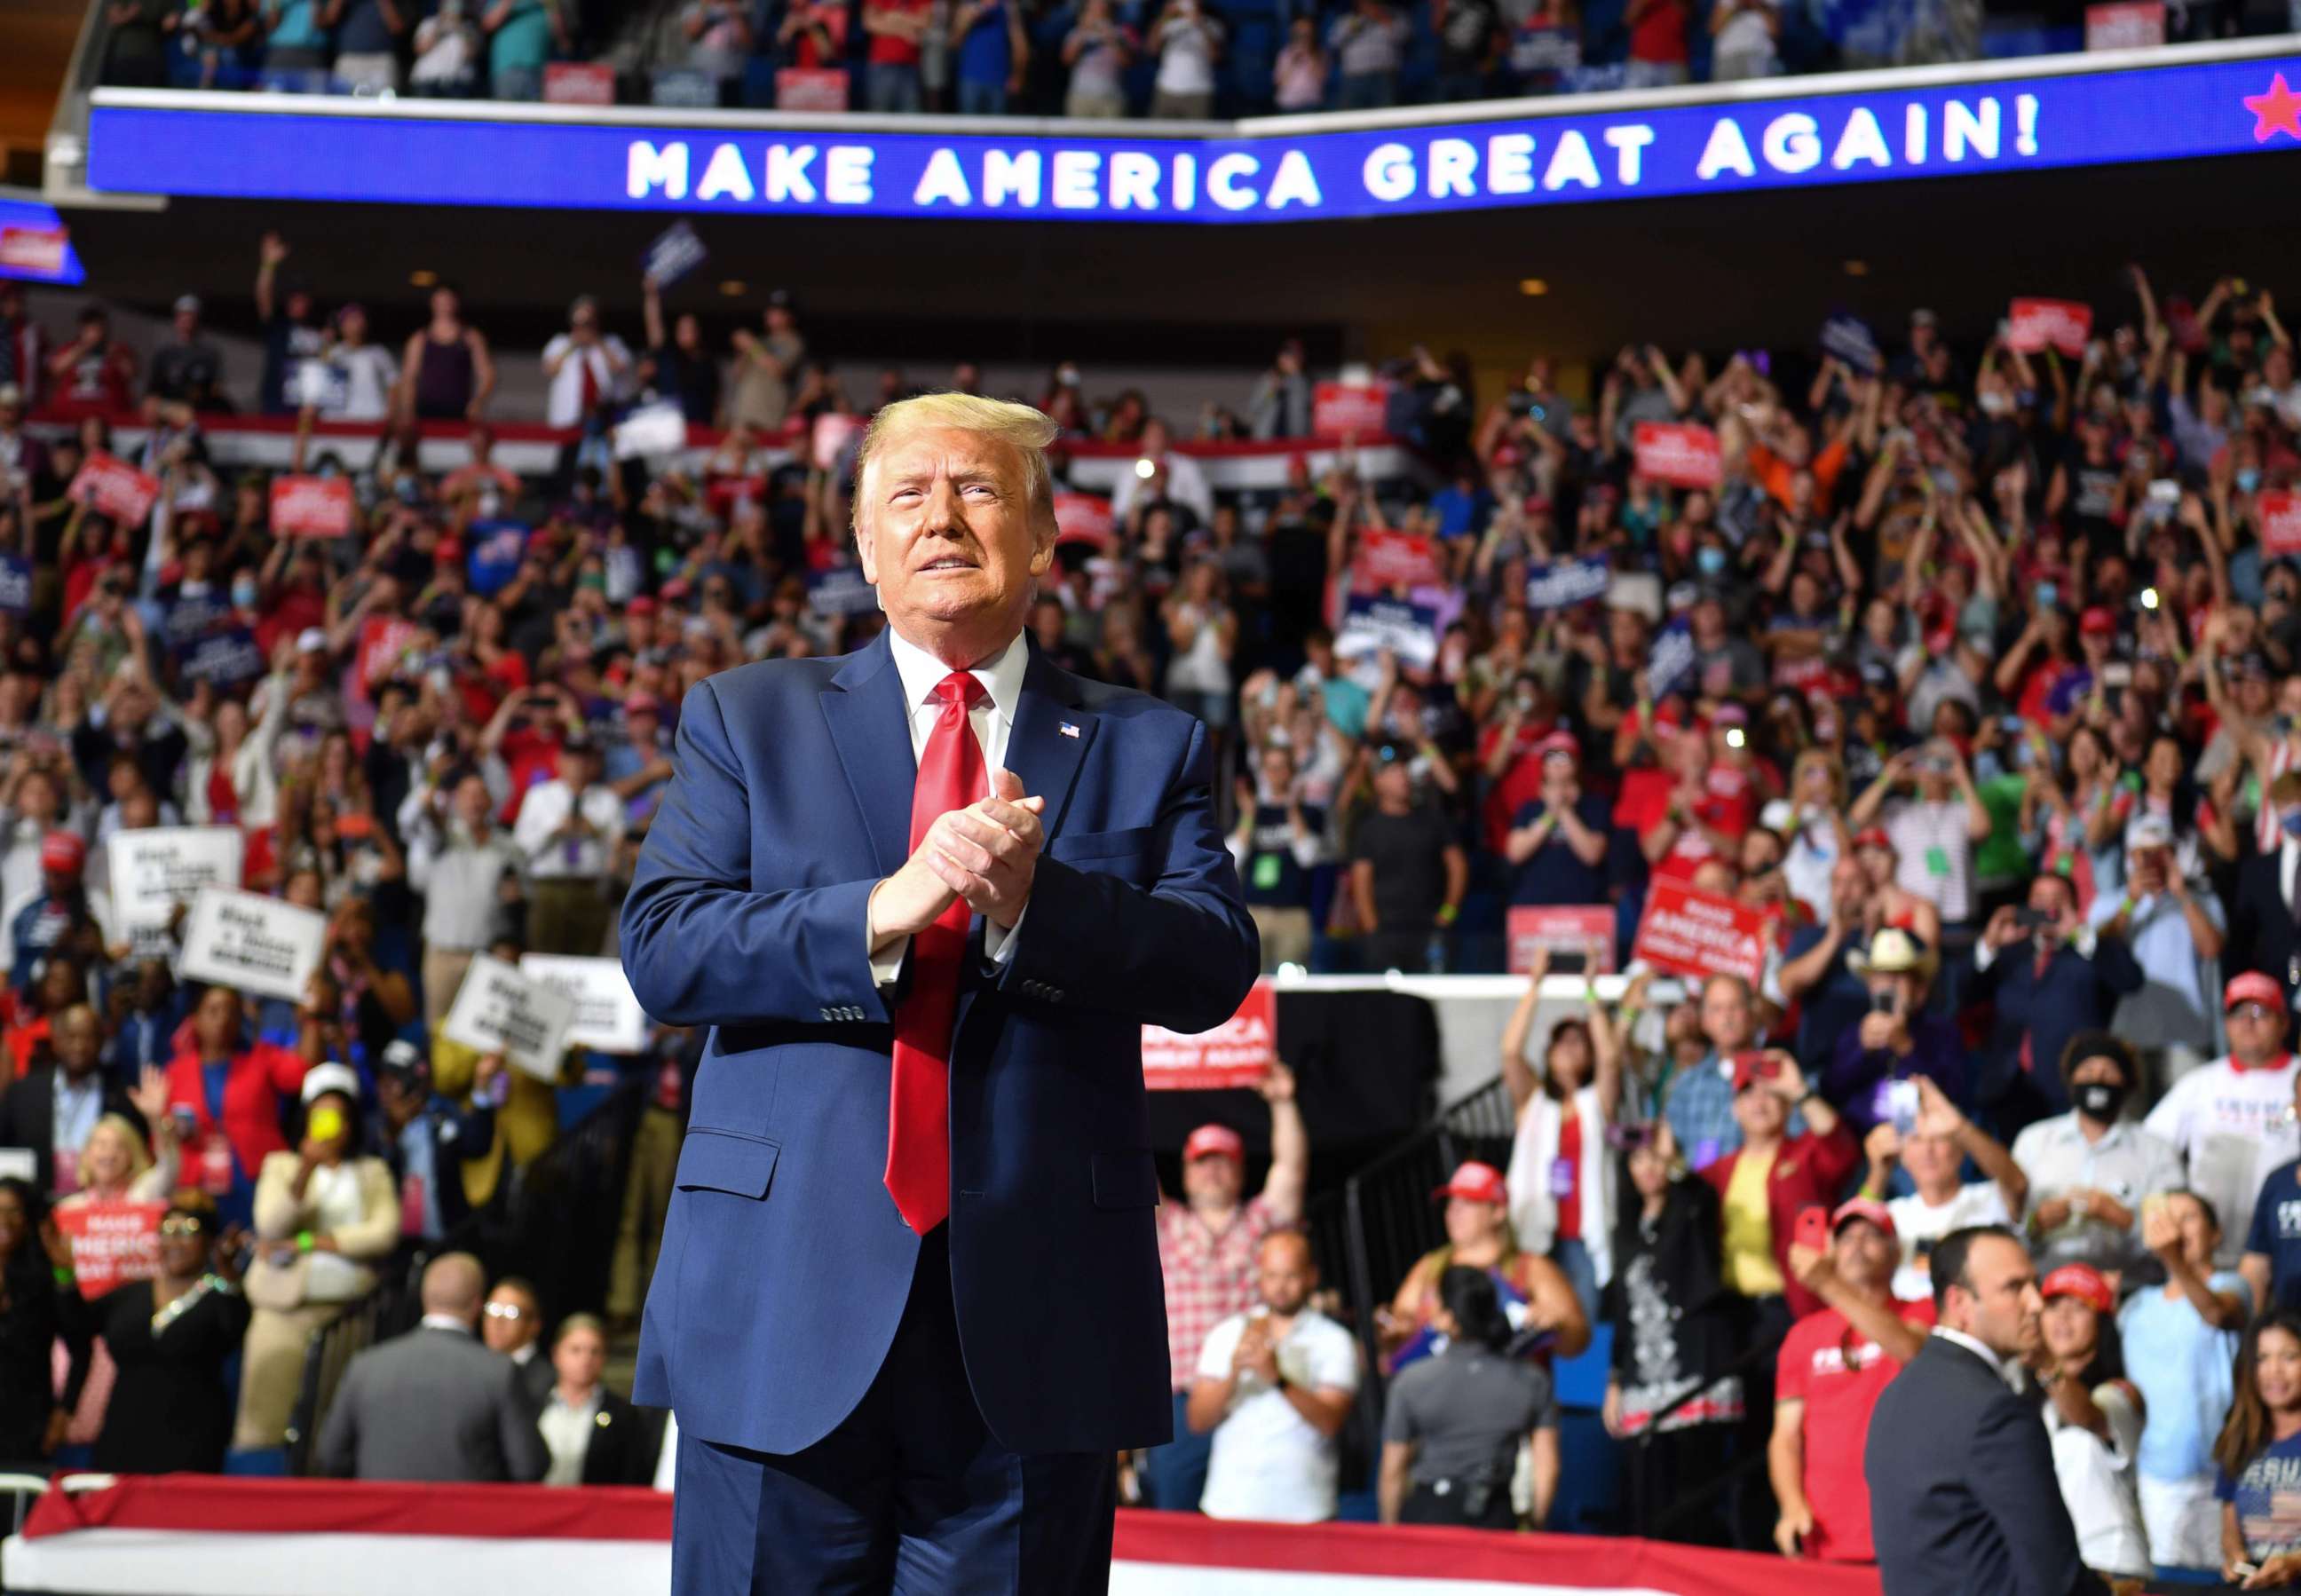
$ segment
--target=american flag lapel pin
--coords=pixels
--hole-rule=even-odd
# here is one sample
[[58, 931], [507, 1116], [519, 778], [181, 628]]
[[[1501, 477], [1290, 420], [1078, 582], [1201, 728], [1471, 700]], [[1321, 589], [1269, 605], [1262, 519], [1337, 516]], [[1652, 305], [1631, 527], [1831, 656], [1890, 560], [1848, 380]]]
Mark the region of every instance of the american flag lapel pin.
[[1079, 727], [1075, 723], [1067, 722], [1059, 722], [1058, 730], [1060, 735], [1076, 740], [1081, 734]]

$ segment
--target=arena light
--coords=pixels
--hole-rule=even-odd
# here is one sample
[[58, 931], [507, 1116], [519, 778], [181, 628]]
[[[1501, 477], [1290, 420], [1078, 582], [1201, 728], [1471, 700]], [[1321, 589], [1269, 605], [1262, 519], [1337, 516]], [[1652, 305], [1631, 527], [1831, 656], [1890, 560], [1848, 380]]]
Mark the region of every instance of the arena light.
[[718, 285], [718, 291], [724, 296], [732, 298], [741, 297], [749, 292], [749, 286], [746, 282], [739, 280], [722, 280]]
[[409, 280], [412, 286], [421, 288], [429, 288], [437, 285], [439, 278], [436, 272], [428, 269], [418, 269], [410, 272]]
[[1867, 276], [1870, 270], [1869, 263], [1865, 260], [1849, 258], [1843, 263], [1843, 270], [1847, 276], [1859, 278]]
[[1538, 278], [1520, 279], [1518, 290], [1526, 297], [1541, 297], [1549, 293], [1549, 285], [1545, 280]]

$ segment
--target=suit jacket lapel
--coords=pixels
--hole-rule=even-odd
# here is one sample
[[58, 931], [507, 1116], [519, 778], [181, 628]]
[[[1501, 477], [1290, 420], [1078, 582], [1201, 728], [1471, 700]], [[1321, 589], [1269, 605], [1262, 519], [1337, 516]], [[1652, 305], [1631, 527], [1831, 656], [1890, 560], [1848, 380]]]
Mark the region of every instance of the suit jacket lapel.
[[1083, 756], [1096, 734], [1098, 717], [1081, 709], [1077, 681], [1046, 659], [1033, 639], [1026, 636], [1030, 657], [1007, 749], [1006, 765], [1021, 779], [1026, 795], [1044, 796], [1047, 804], [1042, 823], [1050, 840], [1058, 833]]
[[819, 698], [847, 781], [870, 837], [876, 868], [883, 876], [899, 869], [908, 856], [911, 796], [917, 779], [899, 672], [895, 668], [885, 631], [869, 646], [851, 656]]

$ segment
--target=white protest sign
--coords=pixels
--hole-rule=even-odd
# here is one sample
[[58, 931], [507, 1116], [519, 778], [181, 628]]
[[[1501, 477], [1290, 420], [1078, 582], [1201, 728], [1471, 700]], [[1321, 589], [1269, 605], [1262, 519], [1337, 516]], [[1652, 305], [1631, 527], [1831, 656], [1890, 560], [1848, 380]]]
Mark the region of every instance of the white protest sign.
[[567, 998], [573, 1004], [573, 1016], [565, 1034], [566, 1045], [613, 1054], [636, 1054], [645, 1048], [648, 1028], [648, 1016], [640, 1007], [619, 958], [523, 953], [519, 965], [520, 973]]
[[244, 836], [235, 826], [151, 828], [115, 831], [107, 842], [110, 893], [121, 924], [132, 930], [166, 926], [178, 905], [190, 902], [204, 886], [236, 890], [241, 879]]
[[687, 421], [679, 405], [662, 402], [632, 410], [612, 434], [617, 460], [674, 455], [684, 449], [687, 443]]
[[179, 973], [182, 978], [224, 984], [244, 992], [296, 1001], [302, 998], [320, 961], [327, 923], [322, 915], [262, 895], [208, 886], [198, 889], [186, 923]]
[[519, 969], [489, 955], [475, 957], [440, 1031], [448, 1040], [487, 1052], [500, 1052], [515, 1066], [541, 1080], [556, 1082], [575, 1009], [574, 1002], [560, 992], [523, 974]]

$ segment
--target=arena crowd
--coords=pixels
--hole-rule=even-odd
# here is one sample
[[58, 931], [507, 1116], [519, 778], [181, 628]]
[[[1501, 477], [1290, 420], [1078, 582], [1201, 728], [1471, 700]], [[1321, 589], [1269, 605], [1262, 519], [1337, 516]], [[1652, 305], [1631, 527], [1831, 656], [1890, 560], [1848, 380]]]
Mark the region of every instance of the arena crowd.
[[[1386, 423], [1417, 468], [1369, 477], [1370, 450], [1311, 447], [1318, 379], [1291, 345], [1184, 424], [1066, 363], [1027, 395], [1062, 426], [1061, 452], [1117, 445], [1134, 456], [1101, 524], [1067, 529], [1031, 626], [1058, 664], [1183, 703], [1218, 734], [1223, 816], [1269, 964], [1329, 971], [1502, 968], [1513, 910], [1581, 910], [1577, 934], [1513, 959], [1528, 983], [1497, 1061], [1517, 1116], [1506, 1165], [1465, 1164], [1441, 1191], [1448, 1243], [1413, 1269], [1376, 1324], [1388, 1394], [1375, 1472], [1384, 1517], [1515, 1526], [1548, 1512], [1560, 1464], [1554, 1367], [1611, 1327], [1605, 1424], [1669, 1535], [1856, 1561], [1871, 1550], [1860, 1467], [1871, 1405], [1932, 1323], [1934, 1244], [1978, 1224], [2009, 1226], [2031, 1246], [2043, 1303], [2029, 1374], [2088, 1560], [2112, 1572], [2257, 1566], [2256, 1585], [2301, 1574], [2301, 1521], [2285, 1482], [2301, 1447], [2301, 1071], [2288, 1049], [2301, 977], [2300, 380], [2272, 293], [2238, 280], [2160, 288], [2139, 269], [2065, 350], [2016, 331], [1954, 342], [1924, 308], [1807, 352], [1621, 350], [1569, 394], [1545, 355], [1485, 394], [1460, 359], [1419, 350], [1387, 369]], [[0, 1193], [0, 1451], [129, 1470], [203, 1467], [281, 1444], [308, 1337], [414, 1248], [439, 1251], [553, 1140], [562, 1085], [440, 1034], [476, 956], [612, 956], [614, 904], [668, 779], [685, 690], [746, 661], [846, 651], [875, 634], [845, 536], [857, 425], [916, 386], [980, 388], [979, 372], [845, 372], [782, 295], [724, 351], [653, 290], [582, 300], [540, 355], [496, 348], [444, 285], [404, 338], [293, 276], [288, 240], [260, 248], [265, 372], [240, 393], [188, 297], [156, 347], [130, 348], [97, 305], [67, 318], [0, 289], [0, 945], [8, 962], [0, 1141], [30, 1156]], [[1157, 1506], [1263, 1519], [1332, 1517], [1363, 1362], [1298, 1233], [1312, 1149], [1283, 1068], [1267, 1082], [1274, 1159], [1254, 1191], [1234, 1133], [1201, 1131], [1161, 1217], [1178, 1441], [1144, 1458], [1134, 1488]], [[417, 1353], [372, 1354], [321, 1441], [322, 1466], [431, 1478], [648, 1479], [657, 1450], [599, 1373], [640, 1302], [701, 1038], [661, 1029], [614, 1067], [648, 1083], [605, 1322], [569, 1316], [450, 1249], [426, 1272]], [[116, 836], [181, 824], [238, 830], [244, 885], [326, 916], [321, 969], [295, 1001], [176, 979], [184, 923], [124, 924], [108, 874]], [[265, 477], [216, 463], [217, 415], [295, 415], [297, 475], [348, 482], [349, 536], [285, 536]], [[1749, 968], [1663, 982], [1633, 959], [1653, 905], [1692, 894], [1754, 928]], [[73, 1207], [161, 1202], [156, 1274], [88, 1299], [74, 1278]], [[500, 1416], [500, 1445], [447, 1458], [405, 1395], [452, 1385]], [[1193, 439], [1294, 451], [1283, 488], [1218, 491]], [[614, 430], [646, 405], [676, 406], [705, 442], [687, 456], [618, 459]], [[495, 461], [495, 421], [551, 426], [559, 464], [527, 479]], [[495, 414], [498, 369], [539, 360], [545, 414]], [[73, 489], [96, 461], [154, 485], [143, 515]], [[1715, 453], [1703, 487], [1653, 447], [1657, 426]], [[1626, 993], [1560, 1002], [1558, 977], [1627, 968]], [[423, 426], [466, 439], [466, 463], [425, 470]]]

